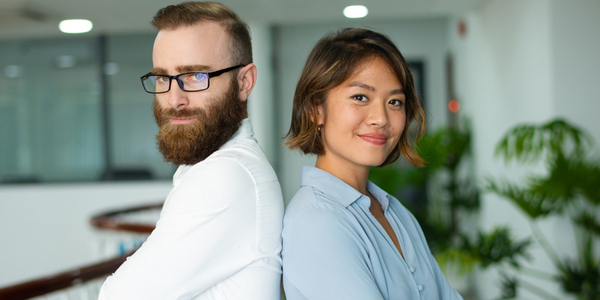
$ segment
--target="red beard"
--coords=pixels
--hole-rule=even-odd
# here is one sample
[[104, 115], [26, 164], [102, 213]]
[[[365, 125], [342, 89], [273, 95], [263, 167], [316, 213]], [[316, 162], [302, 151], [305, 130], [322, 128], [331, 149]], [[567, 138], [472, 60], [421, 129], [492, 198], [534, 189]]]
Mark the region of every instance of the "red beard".
[[[159, 151], [163, 154], [165, 161], [179, 165], [183, 164], [192, 165], [205, 159], [228, 141], [239, 128], [243, 119], [246, 115], [246, 102], [238, 99], [238, 85], [236, 80], [232, 80], [231, 86], [226, 94], [206, 100], [210, 103], [205, 109], [198, 108], [192, 109], [176, 110], [172, 108], [161, 108], [155, 97], [154, 104], [154, 115], [159, 128], [156, 138]], [[177, 125], [170, 123], [169, 118], [197, 118], [192, 123]]]

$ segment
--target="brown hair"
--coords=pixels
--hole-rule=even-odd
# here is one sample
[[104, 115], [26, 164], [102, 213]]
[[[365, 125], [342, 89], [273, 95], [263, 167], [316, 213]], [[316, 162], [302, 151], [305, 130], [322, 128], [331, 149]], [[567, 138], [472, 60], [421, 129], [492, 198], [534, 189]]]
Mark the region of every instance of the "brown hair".
[[241, 20], [235, 13], [224, 4], [213, 2], [195, 2], [186, 2], [176, 5], [170, 5], [159, 10], [153, 18], [151, 24], [159, 31], [164, 29], [169, 30], [184, 26], [188, 26], [207, 21], [212, 21], [217, 22], [223, 27], [230, 37], [231, 55], [232, 64], [247, 64], [252, 63], [252, 51], [251, 40], [248, 25]]
[[[310, 153], [320, 155], [324, 153], [319, 127], [316, 122], [318, 114], [317, 108], [324, 103], [329, 91], [349, 79], [361, 64], [375, 57], [379, 57], [385, 60], [396, 75], [403, 87], [406, 98], [406, 118], [405, 129], [397, 145], [380, 167], [393, 163], [402, 155], [408, 161], [416, 166], [423, 166], [424, 161], [414, 149], [414, 141], [423, 135], [425, 128], [425, 117], [423, 109], [415, 90], [413, 77], [404, 58], [394, 44], [384, 35], [367, 29], [345, 28], [335, 33], [331, 33], [320, 39], [311, 52], [307, 60], [296, 88], [293, 100], [293, 109], [291, 125], [285, 144], [291, 149], [298, 148], [306, 154]], [[417, 136], [411, 136], [411, 126], [414, 121], [417, 125]]]

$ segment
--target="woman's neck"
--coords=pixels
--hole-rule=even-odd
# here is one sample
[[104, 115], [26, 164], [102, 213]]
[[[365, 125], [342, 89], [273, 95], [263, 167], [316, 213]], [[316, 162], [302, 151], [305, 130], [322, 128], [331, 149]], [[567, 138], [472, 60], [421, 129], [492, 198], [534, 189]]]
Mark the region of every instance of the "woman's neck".
[[327, 159], [324, 155], [318, 155], [315, 167], [328, 172], [352, 187], [364, 195], [369, 195], [366, 187], [367, 185], [369, 170], [369, 166], [362, 166], [351, 164], [347, 162], [333, 161], [331, 159]]

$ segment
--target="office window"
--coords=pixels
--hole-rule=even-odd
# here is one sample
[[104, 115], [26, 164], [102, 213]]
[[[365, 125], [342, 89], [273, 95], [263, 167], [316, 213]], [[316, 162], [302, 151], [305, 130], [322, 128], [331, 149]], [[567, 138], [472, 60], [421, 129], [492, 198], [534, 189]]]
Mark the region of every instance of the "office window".
[[[113, 174], [107, 179], [165, 179], [171, 176], [174, 170], [173, 166], [164, 162], [155, 145], [154, 137], [157, 129], [152, 116], [152, 96], [142, 91], [139, 77], [152, 68], [151, 54], [154, 34], [107, 37], [102, 44], [99, 37], [74, 37], [58, 39], [0, 41], [0, 127], [0, 183], [36, 182], [91, 181], [106, 179], [105, 173]], [[101, 63], [102, 54], [106, 60]], [[108, 155], [104, 149], [110, 149]]]
[[144, 35], [129, 35], [113, 36], [108, 39], [108, 53], [109, 63], [106, 69], [108, 75], [109, 102], [111, 141], [111, 145], [114, 169], [123, 173], [121, 176], [143, 176], [144, 172], [149, 172], [152, 178], [170, 178], [174, 171], [173, 166], [164, 162], [162, 156], [157, 149], [155, 138], [158, 128], [154, 120], [152, 109], [153, 95], [147, 93], [143, 90], [140, 77], [150, 71], [152, 67], [152, 50], [155, 34], [148, 34]]
[[3, 72], [0, 82], [0, 125], [1, 141], [0, 176], [4, 182], [58, 181], [71, 180], [94, 180], [102, 166], [100, 119], [98, 112], [100, 103], [98, 81], [99, 74], [94, 58], [94, 40], [87, 38], [76, 39], [0, 42], [0, 67]]

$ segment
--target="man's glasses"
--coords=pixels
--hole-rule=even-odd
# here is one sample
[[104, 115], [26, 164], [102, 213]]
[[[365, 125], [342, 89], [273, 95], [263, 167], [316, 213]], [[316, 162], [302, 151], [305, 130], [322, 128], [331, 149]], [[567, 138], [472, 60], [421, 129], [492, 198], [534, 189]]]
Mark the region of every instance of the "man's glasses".
[[168, 92], [170, 89], [172, 80], [175, 79], [181, 89], [182, 90], [188, 92], [196, 92], [205, 90], [209, 88], [210, 78], [215, 77], [245, 65], [237, 65], [232, 67], [227, 68], [208, 73], [204, 72], [188, 72], [172, 76], [168, 75], [156, 74], [149, 73], [142, 76], [141, 80], [145, 91], [152, 94], [159, 94]]

